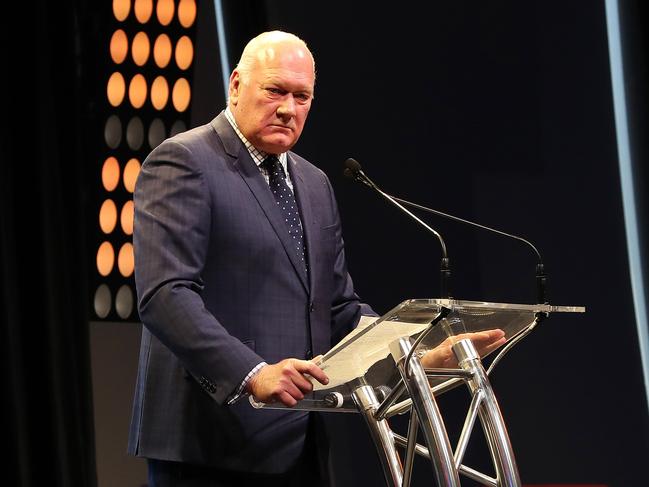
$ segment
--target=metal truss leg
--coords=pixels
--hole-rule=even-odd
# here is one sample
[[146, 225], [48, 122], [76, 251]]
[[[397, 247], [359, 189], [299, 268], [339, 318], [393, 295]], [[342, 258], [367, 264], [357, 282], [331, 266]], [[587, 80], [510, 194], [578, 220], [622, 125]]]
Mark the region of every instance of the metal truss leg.
[[[420, 425], [430, 453], [430, 459], [435, 473], [438, 487], [459, 487], [460, 483], [457, 469], [455, 467], [453, 453], [443, 421], [442, 417], [430, 388], [427, 376], [417, 356], [412, 356], [406, 369], [405, 358], [410, 351], [412, 345], [408, 339], [403, 338], [391, 345], [391, 353], [396, 362], [403, 379], [409, 392], [413, 407], [419, 419]], [[408, 443], [416, 441], [416, 435], [409, 434]]]
[[372, 387], [368, 385], [364, 385], [354, 390], [352, 396], [370, 431], [370, 434], [375, 444], [380, 461], [383, 468], [385, 478], [388, 487], [402, 487], [403, 471], [400, 458], [395, 445], [393, 434], [388, 424], [386, 419], [378, 420], [375, 419], [375, 413], [380, 403]]
[[[497, 475], [496, 484], [500, 487], [520, 487], [521, 483], [512, 448], [502, 415], [486, 372], [483, 367], [478, 354], [472, 342], [467, 339], [459, 341], [453, 345], [453, 350], [456, 355], [460, 366], [471, 374], [471, 378], [466, 381], [478, 408], [478, 415], [484, 431]], [[460, 470], [465, 471], [466, 467], [461, 466]], [[461, 452], [457, 462], [461, 462]], [[462, 431], [464, 436], [467, 431]]]

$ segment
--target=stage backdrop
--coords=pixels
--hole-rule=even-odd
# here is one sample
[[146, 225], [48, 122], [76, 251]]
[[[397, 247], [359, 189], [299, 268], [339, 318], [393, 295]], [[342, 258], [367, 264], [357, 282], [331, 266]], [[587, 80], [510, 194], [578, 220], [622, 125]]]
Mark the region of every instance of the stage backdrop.
[[[283, 29], [303, 37], [315, 55], [317, 68], [316, 96], [306, 128], [295, 150], [322, 168], [331, 179], [340, 205], [349, 266], [360, 296], [382, 313], [406, 299], [439, 297], [440, 247], [435, 238], [371, 191], [342, 177], [343, 161], [353, 156], [380, 187], [397, 196], [527, 238], [539, 248], [548, 274], [548, 297], [551, 304], [586, 306], [586, 314], [553, 315], [508, 355], [492, 375], [524, 483], [595, 483], [618, 487], [643, 484], [645, 456], [649, 448], [649, 424], [628, 268], [609, 67], [604, 1], [484, 2], [404, 2], [381, 5], [346, 2], [293, 2], [221, 1], [228, 63], [231, 69], [249, 38], [266, 29]], [[535, 303], [535, 255], [521, 243], [437, 217], [419, 214], [446, 239], [453, 270], [453, 295], [459, 299], [519, 303]], [[208, 123], [225, 105], [214, 2], [199, 2], [196, 30], [189, 126]], [[382, 485], [381, 469], [360, 416], [331, 414], [327, 416], [333, 440], [337, 486]], [[466, 391], [456, 390], [439, 398], [454, 443], [468, 403]], [[467, 463], [488, 470], [488, 452], [478, 436], [468, 449]], [[426, 485], [431, 474], [429, 463], [417, 459], [414, 485]], [[404, 418], [395, 419], [393, 428], [404, 429]], [[102, 337], [107, 321], [92, 336]], [[124, 392], [122, 404], [130, 404], [130, 395]], [[129, 344], [137, 334], [125, 333]]]
[[[628, 269], [610, 78], [604, 2], [456, 2], [365, 4], [337, 1], [324, 3], [288, 1], [282, 2], [224, 2], [224, 16], [230, 63], [235, 63], [247, 38], [266, 28], [293, 31], [307, 42], [316, 57], [317, 71], [316, 100], [296, 151], [320, 166], [331, 178], [340, 206], [350, 269], [360, 295], [382, 313], [405, 299], [438, 297], [440, 250], [435, 238], [368, 189], [342, 178], [342, 166], [348, 156], [357, 159], [374, 182], [395, 195], [528, 238], [540, 249], [549, 278], [548, 293], [551, 304], [587, 306], [586, 315], [553, 315], [512, 351], [492, 377], [510, 433], [524, 483], [598, 483], [621, 487], [642, 484], [645, 454], [649, 449], [647, 410]], [[535, 255], [523, 244], [433, 216], [423, 217], [445, 237], [452, 261], [454, 296], [464, 299], [519, 303], [535, 303]], [[380, 472], [360, 418], [331, 415], [341, 485], [352, 485], [369, 475], [378, 484]], [[198, 75], [192, 124], [205, 123], [223, 107], [219, 69]], [[468, 395], [457, 390], [440, 400], [453, 435]], [[479, 441], [469, 449], [470, 464], [484, 465], [488, 452]], [[197, 69], [203, 59], [218, 60], [218, 53], [198, 45]], [[416, 472], [419, 477], [431, 474], [423, 461]]]

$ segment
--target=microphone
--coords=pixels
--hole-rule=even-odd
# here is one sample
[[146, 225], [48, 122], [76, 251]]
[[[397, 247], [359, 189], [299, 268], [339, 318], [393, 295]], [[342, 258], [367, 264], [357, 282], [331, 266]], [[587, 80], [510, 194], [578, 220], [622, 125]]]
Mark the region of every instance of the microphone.
[[538, 262], [536, 266], [536, 287], [538, 304], [549, 304], [546, 291], [547, 281], [547, 277], [540, 253], [536, 247], [530, 242], [522, 237], [511, 234], [468, 220], [464, 219], [433, 209], [393, 196], [394, 199], [405, 205], [438, 215], [458, 222], [463, 223], [507, 237], [523, 242], [531, 248], [536, 255]]
[[415, 220], [436, 236], [440, 244], [442, 252], [442, 256], [440, 270], [440, 282], [441, 280], [440, 293], [441, 297], [451, 299], [451, 294], [450, 285], [451, 275], [450, 260], [448, 256], [446, 245], [441, 235], [402, 205], [397, 199], [381, 190], [362, 170], [360, 163], [352, 158], [348, 158], [345, 163], [344, 175], [371, 188], [385, 198], [391, 203]]
[[393, 196], [387, 194], [377, 188], [374, 184], [363, 172], [358, 162], [353, 159], [347, 159], [346, 164], [345, 175], [363, 183], [379, 191], [386, 197], [394, 199], [396, 202], [431, 213], [462, 223], [466, 224], [520, 241], [531, 247], [538, 260], [536, 267], [536, 284], [537, 300], [538, 304], [549, 304], [547, 297], [547, 277], [540, 253], [536, 247], [530, 242], [522, 237], [511, 234], [480, 224], [464, 219], [436, 210]]

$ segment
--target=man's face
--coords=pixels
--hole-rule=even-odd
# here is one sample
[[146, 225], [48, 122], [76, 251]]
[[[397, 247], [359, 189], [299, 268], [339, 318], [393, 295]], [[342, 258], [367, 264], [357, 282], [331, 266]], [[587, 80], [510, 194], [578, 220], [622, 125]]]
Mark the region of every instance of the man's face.
[[302, 45], [291, 43], [268, 46], [259, 51], [248, 76], [243, 78], [237, 69], [231, 75], [229, 88], [230, 108], [243, 135], [257, 148], [268, 153], [277, 154], [289, 150], [297, 141], [300, 136], [312, 102], [314, 90], [314, 69], [311, 55]]

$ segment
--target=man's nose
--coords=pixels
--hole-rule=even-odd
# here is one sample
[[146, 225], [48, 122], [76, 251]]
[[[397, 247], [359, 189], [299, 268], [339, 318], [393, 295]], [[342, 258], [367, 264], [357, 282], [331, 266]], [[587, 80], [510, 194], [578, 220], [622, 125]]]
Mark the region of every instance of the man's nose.
[[294, 117], [296, 113], [296, 105], [294, 97], [291, 93], [288, 93], [283, 99], [277, 109], [277, 114], [280, 118], [285, 119], [289, 119]]

